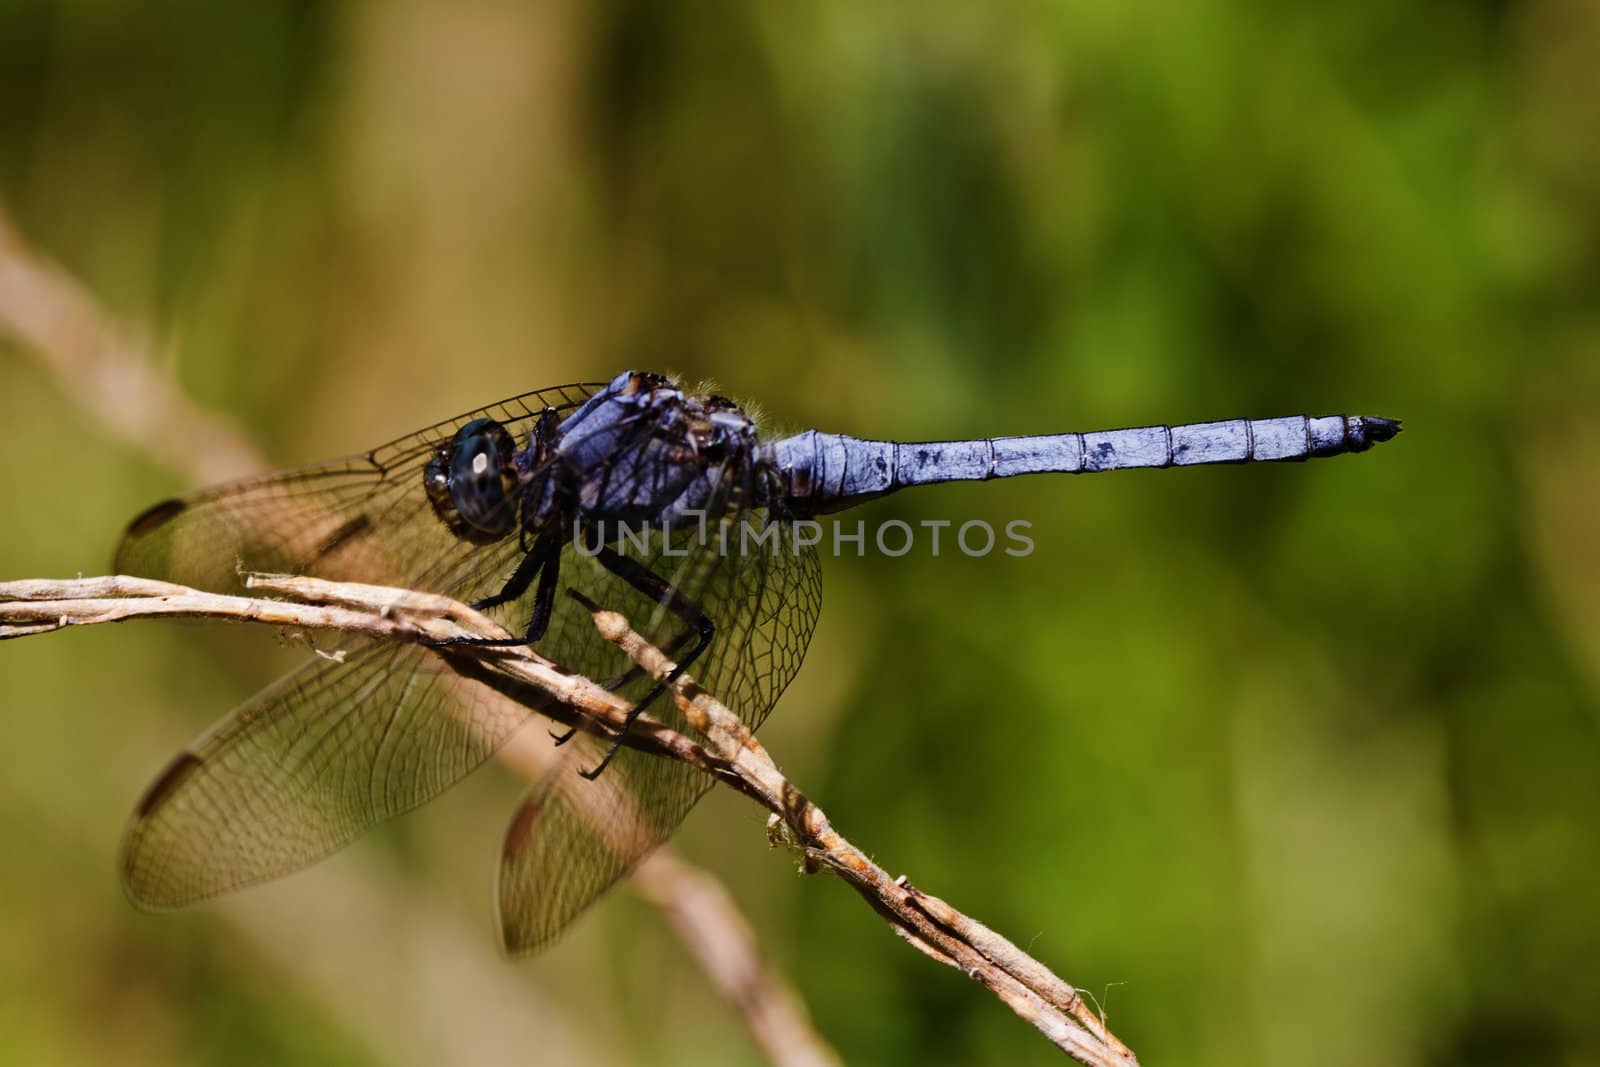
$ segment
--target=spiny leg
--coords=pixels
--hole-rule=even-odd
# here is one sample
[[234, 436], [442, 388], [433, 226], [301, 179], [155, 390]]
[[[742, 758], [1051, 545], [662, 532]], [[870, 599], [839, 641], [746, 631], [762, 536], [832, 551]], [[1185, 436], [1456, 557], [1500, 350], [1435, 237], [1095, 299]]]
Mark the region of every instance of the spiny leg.
[[[616, 692], [644, 675], [644, 669], [635, 663], [603, 683], [602, 688], [609, 692]], [[698, 636], [697, 630], [691, 626], [674, 637], [668, 646], [661, 650], [675, 662]], [[562, 731], [550, 730], [549, 734], [557, 747], [568, 743], [579, 731], [579, 727], [573, 726]], [[577, 592], [569, 589], [567, 594], [591, 611], [598, 610], [599, 606]]]
[[715, 624], [700, 608], [683, 597], [667, 582], [636, 561], [628, 558], [608, 547], [602, 546], [595, 558], [608, 570], [689, 624], [698, 638], [693, 648], [679, 659], [665, 677], [630, 708], [617, 737], [597, 767], [578, 771], [584, 779], [593, 780], [604, 771], [622, 746], [622, 737], [649, 705], [664, 693], [667, 686], [683, 674], [708, 647], [715, 634]]
[[540, 544], [535, 546], [535, 551], [540, 551], [541, 547], [546, 559], [541, 569], [539, 583], [528, 628], [524, 635], [526, 644], [533, 645], [542, 639], [547, 631], [551, 618], [559, 574], [562, 545], [551, 532], [541, 536]]
[[545, 562], [543, 554], [539, 551], [540, 544], [536, 543], [531, 550], [526, 553], [511, 576], [499, 592], [472, 604], [473, 609], [482, 612], [513, 601], [523, 595], [540, 572]]
[[528, 626], [522, 637], [502, 639], [463, 637], [424, 642], [431, 647], [466, 645], [482, 647], [511, 647], [533, 644], [542, 638], [548, 629], [559, 572], [559, 559], [562, 545], [552, 531], [545, 531], [538, 539], [499, 592], [472, 604], [473, 609], [482, 612], [514, 601], [524, 595], [537, 576], [539, 584]]

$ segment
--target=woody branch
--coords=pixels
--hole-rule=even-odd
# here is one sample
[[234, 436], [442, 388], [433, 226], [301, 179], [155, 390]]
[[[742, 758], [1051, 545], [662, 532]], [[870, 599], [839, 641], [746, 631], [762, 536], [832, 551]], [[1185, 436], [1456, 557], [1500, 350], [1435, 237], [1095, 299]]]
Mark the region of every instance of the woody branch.
[[[125, 577], [0, 583], [0, 639], [40, 634], [72, 626], [167, 616], [223, 618], [285, 627], [365, 633], [385, 639], [428, 642], [451, 669], [557, 721], [660, 757], [690, 763], [767, 809], [776, 834], [802, 853], [808, 870], [829, 869], [856, 891], [901, 937], [928, 956], [970, 975], [1071, 1058], [1092, 1067], [1132, 1067], [1138, 1061], [1073, 987], [1007, 939], [901, 877], [892, 877], [835, 829], [824, 813], [784, 776], [773, 759], [735, 713], [685, 675], [668, 684], [697, 740], [646, 714], [624, 730], [630, 704], [588, 679], [564, 671], [525, 646], [433, 645], [455, 637], [500, 638], [507, 634], [493, 620], [450, 598], [413, 591], [292, 576], [251, 575], [246, 587], [293, 600], [262, 599], [206, 593], [167, 583]], [[599, 632], [658, 680], [666, 680], [674, 664], [636, 633], [620, 614], [586, 602]]]

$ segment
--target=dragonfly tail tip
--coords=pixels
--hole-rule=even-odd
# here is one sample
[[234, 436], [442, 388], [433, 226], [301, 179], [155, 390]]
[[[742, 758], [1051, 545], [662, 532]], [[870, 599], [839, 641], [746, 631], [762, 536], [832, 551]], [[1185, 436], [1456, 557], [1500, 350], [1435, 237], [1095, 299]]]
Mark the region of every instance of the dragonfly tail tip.
[[1389, 441], [1401, 432], [1403, 428], [1402, 420], [1380, 417], [1363, 416], [1358, 419], [1363, 431], [1363, 437], [1368, 445]]

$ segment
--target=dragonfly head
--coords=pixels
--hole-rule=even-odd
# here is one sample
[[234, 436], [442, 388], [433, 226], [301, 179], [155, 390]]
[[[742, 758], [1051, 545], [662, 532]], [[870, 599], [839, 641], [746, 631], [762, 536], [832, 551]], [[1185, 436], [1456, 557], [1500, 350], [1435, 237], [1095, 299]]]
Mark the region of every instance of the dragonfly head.
[[515, 465], [516, 446], [509, 432], [497, 422], [487, 418], [474, 420], [461, 427], [449, 442], [439, 447], [425, 469], [425, 489], [436, 514], [457, 537], [479, 546], [499, 541], [515, 531], [517, 523], [516, 507], [518, 475]]

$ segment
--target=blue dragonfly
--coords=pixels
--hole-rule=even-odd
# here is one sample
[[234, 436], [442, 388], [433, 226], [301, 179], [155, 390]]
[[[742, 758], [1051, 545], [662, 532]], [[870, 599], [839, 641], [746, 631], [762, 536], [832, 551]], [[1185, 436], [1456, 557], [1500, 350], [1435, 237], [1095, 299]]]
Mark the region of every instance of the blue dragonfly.
[[[610, 381], [535, 391], [426, 429], [357, 456], [209, 488], [157, 504], [131, 522], [116, 555], [116, 570], [226, 593], [241, 592], [241, 572], [281, 572], [411, 588], [453, 596], [492, 613], [523, 643], [684, 730], [673, 703], [595, 631], [583, 600], [615, 609], [757, 729], [799, 668], [820, 612], [822, 579], [814, 539], [792, 536], [799, 523], [913, 486], [1020, 476], [1309, 459], [1364, 451], [1400, 432], [1394, 419], [1332, 415], [925, 443], [868, 440], [813, 430], [769, 441], [728, 398], [686, 391], [661, 375], [627, 371]], [[355, 636], [250, 699], [179, 753], [139, 800], [123, 844], [123, 881], [134, 902], [149, 908], [175, 907], [298, 870], [340, 848], [373, 825], [430, 800], [482, 763], [535, 713], [449, 668], [430, 648]], [[505, 836], [497, 900], [504, 943], [513, 953], [541, 948], [676, 829], [711, 781], [688, 767], [571, 729], [555, 739], [583, 753], [529, 789]], [[730, 551], [729, 528], [785, 533]]]

